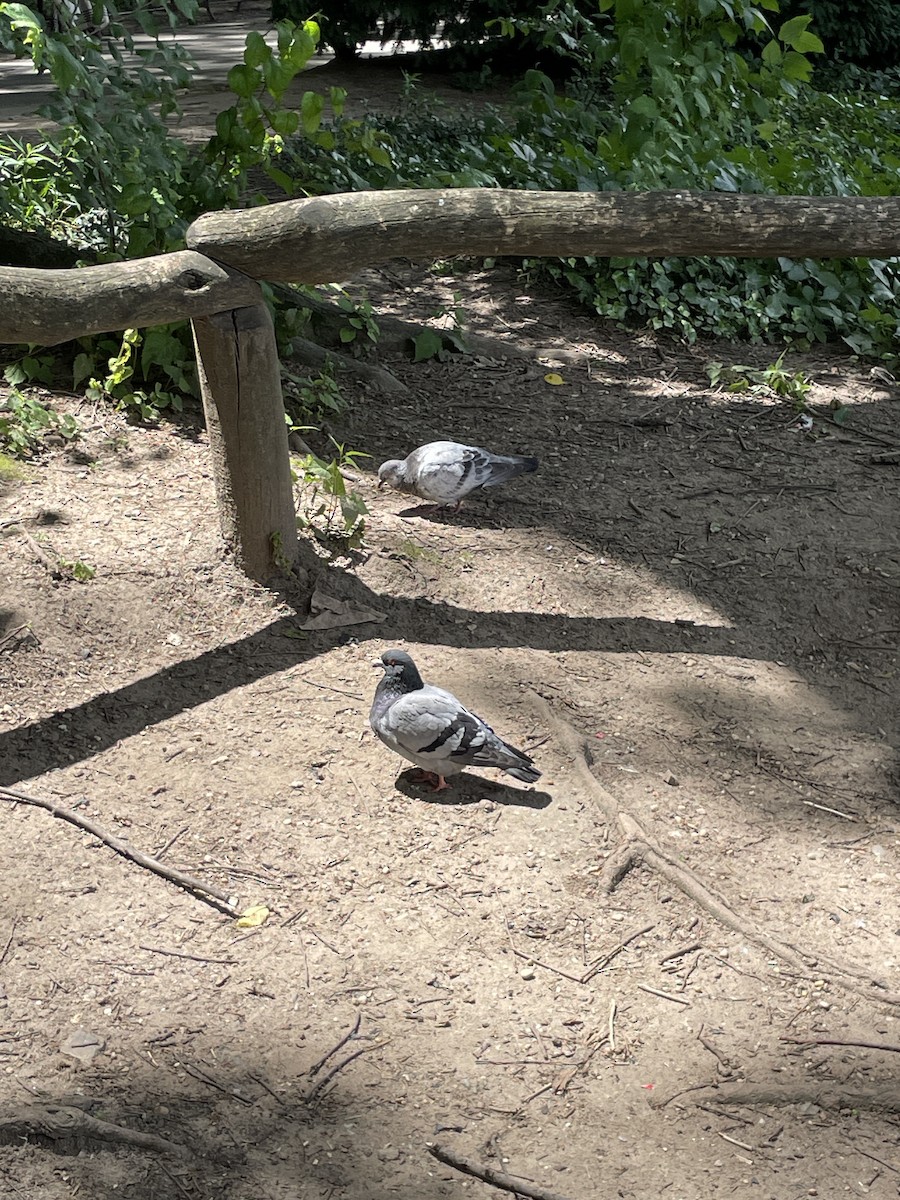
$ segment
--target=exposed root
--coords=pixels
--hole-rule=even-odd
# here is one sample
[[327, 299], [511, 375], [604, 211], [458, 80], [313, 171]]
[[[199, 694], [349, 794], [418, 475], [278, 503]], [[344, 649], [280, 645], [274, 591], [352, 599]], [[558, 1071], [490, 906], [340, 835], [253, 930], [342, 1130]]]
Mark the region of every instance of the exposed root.
[[681, 1096], [690, 1093], [692, 1100], [733, 1106], [813, 1104], [823, 1108], [854, 1109], [884, 1109], [900, 1113], [900, 1083], [886, 1082], [863, 1088], [845, 1088], [839, 1085], [771, 1082], [760, 1083], [746, 1082], [726, 1082], [676, 1090], [669, 1093], [655, 1093], [650, 1100], [651, 1107], [662, 1108]]
[[835, 964], [829, 971], [823, 970], [820, 959], [813, 955], [800, 952], [760, 930], [755, 922], [743, 917], [701, 881], [691, 869], [671, 859], [644, 830], [631, 814], [621, 809], [615, 798], [597, 779], [589, 767], [592, 760], [589, 743], [568, 722], [555, 714], [543, 698], [533, 692], [534, 702], [544, 721], [556, 730], [580, 779], [611, 825], [618, 828], [625, 839], [611, 854], [599, 876], [599, 885], [607, 893], [612, 893], [632, 868], [642, 864], [654, 870], [721, 924], [744, 937], [803, 976], [823, 978], [876, 1002], [900, 1005], [900, 994], [889, 990], [884, 982], [855, 967]]
[[190, 1157], [190, 1151], [184, 1146], [153, 1134], [130, 1129], [95, 1117], [75, 1106], [44, 1103], [0, 1112], [0, 1144], [19, 1145], [23, 1140], [32, 1140], [58, 1153], [76, 1154], [83, 1150], [95, 1150], [109, 1144], [126, 1145], [182, 1158]]
[[383, 367], [354, 359], [335, 350], [325, 348], [307, 339], [295, 337], [291, 341], [289, 349], [290, 357], [308, 366], [323, 368], [330, 365], [372, 386], [382, 393], [391, 394], [409, 394], [409, 388], [391, 372]]

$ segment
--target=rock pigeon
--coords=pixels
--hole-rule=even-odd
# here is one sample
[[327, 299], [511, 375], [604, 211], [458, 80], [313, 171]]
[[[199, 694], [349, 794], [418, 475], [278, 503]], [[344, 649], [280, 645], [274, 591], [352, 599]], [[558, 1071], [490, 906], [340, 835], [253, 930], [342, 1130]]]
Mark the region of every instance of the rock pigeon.
[[469, 711], [449, 691], [424, 683], [409, 653], [394, 648], [380, 656], [385, 673], [378, 684], [369, 717], [372, 730], [390, 748], [419, 767], [438, 792], [449, 786], [445, 777], [461, 772], [466, 766], [493, 767], [527, 783], [534, 783], [541, 775], [529, 756], [505, 742], [481, 719]]
[[515, 455], [498, 455], [481, 448], [448, 441], [435, 441], [422, 446], [410, 453], [405, 460], [388, 460], [379, 467], [379, 488], [385, 484], [403, 492], [411, 493], [440, 506], [455, 504], [458, 508], [463, 498], [475, 489], [496, 486], [522, 474], [537, 471], [539, 464], [538, 458]]

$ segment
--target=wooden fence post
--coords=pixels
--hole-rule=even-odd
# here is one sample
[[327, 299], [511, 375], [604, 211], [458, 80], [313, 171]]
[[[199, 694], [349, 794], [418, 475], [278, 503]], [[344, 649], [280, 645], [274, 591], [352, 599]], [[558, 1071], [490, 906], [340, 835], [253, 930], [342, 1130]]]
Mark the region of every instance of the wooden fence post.
[[299, 552], [278, 354], [271, 314], [265, 304], [261, 302], [192, 320], [199, 377], [212, 456], [222, 533], [240, 569], [262, 583], [274, 575], [278, 556], [293, 564]]

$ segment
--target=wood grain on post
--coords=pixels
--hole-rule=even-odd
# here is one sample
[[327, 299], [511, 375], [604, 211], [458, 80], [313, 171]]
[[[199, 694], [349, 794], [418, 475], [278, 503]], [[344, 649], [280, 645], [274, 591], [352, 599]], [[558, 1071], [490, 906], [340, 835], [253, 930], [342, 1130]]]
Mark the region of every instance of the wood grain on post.
[[900, 255], [900, 197], [824, 197], [770, 196], [680, 191], [584, 193], [470, 189], [372, 191], [288, 201], [260, 208], [204, 214], [187, 229], [188, 246], [260, 279], [312, 283], [341, 281], [365, 268], [399, 256], [416, 259], [455, 255], [622, 256], [852, 257], [888, 257]]
[[53, 345], [79, 336], [169, 323], [255, 303], [260, 296], [256, 282], [193, 251], [187, 250], [159, 256], [74, 269], [48, 269], [0, 267], [0, 343], [27, 343]]
[[271, 316], [265, 304], [261, 303], [197, 319], [192, 322], [200, 383], [206, 418], [223, 535], [240, 569], [262, 583], [274, 575], [276, 550], [293, 564], [299, 553], [279, 361]]

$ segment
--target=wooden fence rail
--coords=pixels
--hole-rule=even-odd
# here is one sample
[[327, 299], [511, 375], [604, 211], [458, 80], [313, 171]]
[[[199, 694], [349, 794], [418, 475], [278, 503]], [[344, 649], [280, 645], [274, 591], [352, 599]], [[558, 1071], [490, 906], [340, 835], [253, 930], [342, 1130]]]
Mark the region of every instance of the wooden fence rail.
[[271, 320], [262, 300], [258, 281], [335, 282], [395, 257], [424, 258], [464, 255], [592, 256], [887, 257], [900, 256], [900, 197], [793, 197], [669, 191], [638, 193], [552, 193], [487, 189], [364, 192], [303, 199], [253, 209], [206, 214], [189, 226], [185, 252], [65, 271], [0, 267], [0, 343], [54, 344], [80, 335], [191, 319], [224, 537], [239, 566], [251, 577], [264, 581], [274, 570], [273, 548], [292, 562], [299, 555], [277, 351]]

